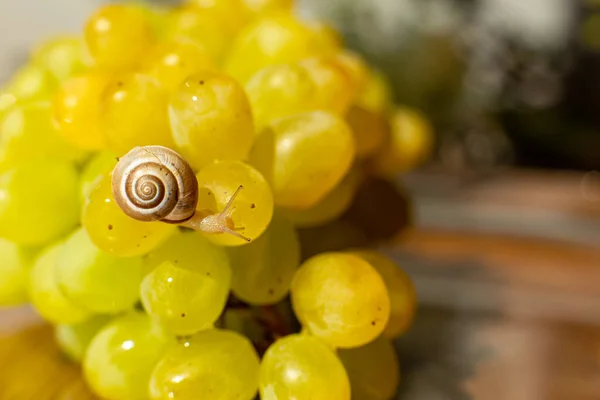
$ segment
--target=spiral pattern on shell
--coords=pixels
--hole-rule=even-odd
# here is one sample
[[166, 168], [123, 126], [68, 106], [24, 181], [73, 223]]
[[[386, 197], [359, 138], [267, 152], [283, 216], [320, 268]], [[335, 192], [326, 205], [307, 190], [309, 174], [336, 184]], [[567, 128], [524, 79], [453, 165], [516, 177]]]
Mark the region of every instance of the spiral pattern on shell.
[[121, 209], [130, 217], [142, 221], [149, 221], [160, 220], [171, 223], [179, 223], [190, 219], [195, 213], [198, 200], [198, 185], [196, 177], [191, 167], [177, 152], [162, 146], [146, 146], [134, 148], [119, 160], [112, 173], [112, 190], [114, 199]]

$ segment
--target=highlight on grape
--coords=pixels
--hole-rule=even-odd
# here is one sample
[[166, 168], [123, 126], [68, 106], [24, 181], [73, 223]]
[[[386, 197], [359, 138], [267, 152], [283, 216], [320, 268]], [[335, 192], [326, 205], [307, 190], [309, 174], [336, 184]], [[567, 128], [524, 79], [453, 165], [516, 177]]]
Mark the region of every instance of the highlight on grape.
[[30, 302], [43, 319], [54, 325], [56, 341], [68, 359], [81, 364], [86, 383], [99, 398], [110, 400], [161, 399], [262, 400], [386, 400], [395, 397], [401, 370], [392, 342], [410, 327], [416, 310], [416, 294], [410, 279], [395, 262], [372, 248], [410, 226], [410, 218], [391, 216], [393, 212], [411, 216], [404, 193], [390, 179], [419, 166], [432, 150], [432, 128], [419, 111], [395, 103], [386, 77], [345, 46], [340, 35], [326, 24], [303, 20], [294, 14], [292, 0], [189, 0], [180, 6], [159, 8], [137, 4], [108, 4], [89, 16], [80, 36], [54, 37], [34, 49], [28, 62], [0, 90], [0, 285], [0, 306], [15, 306]]

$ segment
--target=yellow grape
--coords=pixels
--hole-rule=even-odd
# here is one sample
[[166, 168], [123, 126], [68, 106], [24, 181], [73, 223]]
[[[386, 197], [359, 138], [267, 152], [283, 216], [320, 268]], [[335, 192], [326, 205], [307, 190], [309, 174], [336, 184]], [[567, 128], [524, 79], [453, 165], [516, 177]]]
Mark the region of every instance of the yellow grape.
[[246, 13], [251, 18], [256, 18], [271, 13], [281, 12], [282, 13], [291, 13], [294, 5], [294, 0], [240, 0]]
[[264, 127], [274, 120], [286, 116], [316, 109], [313, 102], [317, 92], [315, 83], [305, 69], [295, 64], [284, 64], [266, 67], [257, 72], [245, 85], [245, 89], [251, 104], [256, 126], [256, 133], [260, 134]]
[[342, 51], [344, 45], [342, 37], [334, 28], [324, 23], [312, 22], [309, 27], [313, 35], [313, 42], [317, 49], [319, 54], [326, 55], [333, 55], [341, 51]]
[[391, 109], [393, 104], [391, 84], [387, 78], [382, 72], [375, 70], [368, 70], [365, 83], [362, 89], [358, 94], [357, 103], [360, 107], [375, 113], [386, 114]]
[[138, 299], [138, 290], [142, 275], [142, 261], [140, 257], [118, 258], [112, 256], [101, 251], [94, 245], [84, 228], [79, 228], [67, 239], [59, 255], [56, 267], [56, 278], [60, 289], [70, 301], [92, 312], [114, 314], [131, 308]]
[[57, 82], [48, 71], [37, 65], [30, 63], [17, 70], [3, 89], [6, 93], [10, 93], [15, 97], [15, 101], [44, 100], [49, 97], [56, 86]]
[[14, 105], [17, 101], [17, 97], [13, 94], [2, 89], [1, 91], [0, 89], [0, 121], [3, 117], [3, 114]]
[[84, 152], [67, 143], [59, 134], [52, 122], [50, 104], [45, 102], [18, 104], [12, 107], [5, 113], [0, 121], [0, 170], [29, 161], [52, 158], [74, 161], [79, 161], [85, 156]]
[[235, 80], [228, 76], [215, 71], [205, 71], [194, 75], [185, 80], [174, 94], [169, 106], [170, 121], [174, 139], [181, 153], [194, 169], [199, 169], [215, 160], [240, 160], [246, 157], [251, 147], [254, 136], [254, 128], [251, 108], [247, 97], [243, 89]]
[[357, 54], [347, 50], [345, 50], [337, 54], [334, 58], [336, 63], [342, 68], [343, 68], [351, 79], [353, 90], [354, 90], [353, 97], [356, 97], [364, 88], [367, 82], [368, 68], [364, 60]]
[[341, 115], [345, 114], [353, 101], [355, 95], [355, 91], [352, 79], [348, 72], [337, 63], [333, 58], [314, 57], [305, 59], [300, 62], [300, 66], [305, 69], [313, 81], [316, 87], [316, 94], [312, 101], [313, 106], [318, 109], [328, 110]]
[[245, 337], [233, 331], [210, 329], [201, 332], [170, 348], [155, 368], [150, 381], [150, 399], [155, 400], [176, 400], [199, 399], [222, 400], [252, 400], [257, 392], [259, 363], [259, 358], [251, 342]]
[[336, 347], [348, 348], [361, 346], [373, 340], [381, 334], [386, 326], [390, 315], [390, 299], [384, 282], [376, 270], [362, 258], [351, 254], [331, 252], [314, 256], [303, 263], [292, 281], [291, 293], [292, 305], [296, 315], [302, 324], [309, 332]]
[[124, 155], [136, 146], [153, 145], [160, 145], [172, 148], [174, 144], [170, 129], [167, 110], [168, 98], [168, 93], [154, 77], [137, 73], [133, 73], [116, 77], [108, 86], [101, 101], [102, 111], [100, 116], [103, 129], [110, 148], [120, 155]]
[[52, 107], [53, 120], [57, 123], [59, 132], [64, 139], [75, 147], [91, 151], [100, 150], [106, 147], [106, 140], [100, 124], [100, 106], [101, 98], [110, 80], [109, 75], [92, 71], [70, 79], [63, 83], [54, 96]]
[[376, 151], [380, 149], [389, 135], [389, 127], [384, 114], [374, 112], [360, 106], [355, 105], [349, 111], [346, 118], [348, 123], [352, 129], [354, 135], [356, 146], [357, 157], [363, 159], [372, 156]]
[[271, 185], [276, 205], [292, 209], [306, 209], [312, 207], [325, 197], [341, 180], [351, 166], [354, 156], [354, 140], [347, 124], [340, 118], [332, 114], [320, 111], [315, 111], [292, 116], [275, 121], [258, 137], [250, 155], [250, 163], [258, 169]]
[[221, 31], [221, 35], [228, 39], [227, 44], [230, 44], [230, 42], [240, 30], [247, 23], [248, 17], [242, 0], [187, 0], [188, 3], [200, 9], [204, 12], [210, 12], [212, 16], [220, 22]]
[[176, 8], [168, 15], [166, 26], [166, 34], [167, 38], [173, 38], [184, 37], [190, 39], [207, 50], [215, 62], [220, 62], [224, 56], [228, 49], [232, 38], [223, 32], [222, 21], [220, 17], [212, 10], [203, 9], [193, 5], [184, 5], [184, 6]]
[[388, 338], [395, 338], [403, 334], [411, 325], [416, 311], [417, 303], [415, 288], [410, 278], [394, 261], [378, 252], [370, 250], [364, 250], [360, 251], [353, 251], [354, 254], [364, 259], [368, 262], [378, 271], [387, 287], [390, 300], [390, 317], [387, 325], [383, 333]]
[[79, 323], [67, 325], [63, 324], [56, 325], [54, 329], [54, 335], [57, 343], [62, 352], [73, 361], [77, 362], [81, 362], [89, 344], [95, 336], [113, 317], [105, 315], [95, 315]]
[[351, 386], [352, 396], [352, 400], [391, 400], [395, 397], [400, 378], [400, 372], [398, 359], [395, 349], [390, 340], [380, 336], [378, 339], [362, 347], [350, 349], [340, 349], [338, 355], [347, 371]]
[[42, 245], [58, 239], [74, 228], [77, 223], [79, 204], [77, 192], [78, 173], [71, 164], [65, 161], [51, 160], [40, 160], [22, 164], [7, 170], [0, 175], [0, 236], [7, 239], [23, 245]]
[[137, 67], [142, 57], [152, 45], [154, 40], [152, 29], [144, 14], [139, 8], [122, 4], [109, 4], [101, 7], [87, 19], [84, 34], [85, 42], [89, 51], [97, 66], [103, 69], [112, 70], [127, 70]]
[[159, 4], [156, 5], [152, 3], [144, 2], [134, 2], [130, 4], [130, 6], [138, 9], [145, 18], [151, 29], [155, 38], [158, 40], [165, 38], [167, 27], [168, 13], [169, 9]]
[[37, 311], [44, 319], [54, 323], [69, 324], [80, 322], [89, 317], [89, 312], [83, 308], [69, 300], [62, 292], [56, 280], [56, 267], [62, 248], [62, 242], [58, 242], [45, 249], [35, 262], [30, 274], [29, 285], [29, 295], [31, 303]]
[[49, 72], [51, 76], [59, 82], [61, 82], [71, 77], [84, 71], [89, 64], [88, 55], [83, 42], [78, 36], [60, 36], [51, 38], [43, 43], [35, 49], [32, 55], [33, 63]]
[[[260, 236], [268, 226], [273, 214], [273, 197], [271, 189], [263, 176], [253, 167], [241, 161], [218, 161], [204, 167], [197, 175], [199, 194], [197, 209], [202, 213], [215, 213], [223, 211], [231, 200], [233, 194], [242, 186], [232, 203], [233, 211], [231, 215], [231, 220], [236, 231], [248, 239], [254, 240]], [[221, 234], [206, 234], [207, 238], [217, 244], [227, 246], [238, 246], [247, 244], [248, 242], [228, 233]]]
[[154, 325], [148, 316], [139, 312], [131, 312], [105, 325], [92, 340], [87, 349], [83, 363], [83, 367], [86, 381], [97, 395], [105, 399], [116, 400], [143, 400], [148, 399], [149, 393], [148, 383], [153, 369], [168, 347], [173, 344], [174, 340], [170, 338]]
[[225, 71], [244, 83], [255, 73], [266, 66], [280, 64], [296, 62], [315, 53], [313, 35], [309, 28], [291, 15], [283, 14], [277, 14], [258, 19], [239, 33], [225, 62]]
[[432, 128], [424, 115], [417, 111], [406, 107], [399, 107], [393, 113], [389, 122], [391, 130], [390, 136], [380, 151], [374, 158], [372, 162], [374, 171], [379, 175], [386, 177], [393, 177], [399, 173], [404, 173], [418, 166], [426, 160], [432, 150], [434, 138]]
[[117, 162], [117, 154], [109, 150], [105, 150], [97, 153], [89, 160], [81, 172], [79, 184], [80, 188], [80, 198], [83, 204], [85, 203], [93, 189], [99, 184], [103, 177], [111, 173]]
[[112, 193], [111, 174], [106, 174], [91, 192], [83, 208], [82, 223], [96, 246], [103, 251], [116, 256], [123, 257], [135, 256], [148, 253], [176, 231], [176, 226], [161, 222], [145, 222], [132, 219], [124, 213], [114, 200]]
[[236, 296], [242, 300], [251, 304], [263, 305], [276, 303], [283, 299], [288, 293], [292, 278], [300, 262], [300, 246], [294, 227], [288, 219], [280, 214], [275, 214], [266, 232], [256, 240], [246, 246], [229, 249], [229, 253], [232, 269], [232, 289]]
[[350, 384], [344, 367], [332, 349], [316, 338], [308, 335], [296, 334], [285, 337], [274, 342], [266, 352], [261, 361], [259, 383], [260, 394], [262, 400], [308, 399], [315, 400], [350, 400]]
[[285, 213], [297, 227], [312, 227], [325, 224], [335, 220], [343, 214], [350, 206], [357, 189], [362, 179], [363, 172], [357, 167], [353, 167], [338, 185], [333, 188], [326, 196], [315, 205], [305, 210], [290, 210]]
[[174, 91], [189, 76], [199, 71], [215, 68], [215, 64], [210, 55], [202, 46], [187, 38], [183, 37], [159, 43], [145, 60], [142, 68], [149, 75], [157, 79], [161, 85], [170, 91]]
[[31, 249], [25, 248], [7, 240], [0, 238], [0, 258], [2, 261], [0, 264], [0, 275], [3, 279], [0, 279], [0, 307], [20, 305], [28, 301], [28, 281], [29, 273], [34, 257], [34, 253]]
[[211, 243], [198, 232], [177, 233], [148, 255], [145, 261], [146, 267], [150, 271], [145, 277], [140, 288], [142, 303], [149, 314], [171, 332], [180, 335], [189, 335], [212, 326], [224, 309], [231, 285], [231, 271], [228, 259], [224, 249]]

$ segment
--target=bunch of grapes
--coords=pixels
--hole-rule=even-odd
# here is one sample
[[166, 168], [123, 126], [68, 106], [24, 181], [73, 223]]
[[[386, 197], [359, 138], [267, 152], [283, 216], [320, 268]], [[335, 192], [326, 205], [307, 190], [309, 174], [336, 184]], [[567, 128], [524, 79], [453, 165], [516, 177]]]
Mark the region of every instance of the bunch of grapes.
[[428, 123], [417, 111], [393, 105], [386, 79], [343, 45], [339, 36], [328, 26], [295, 18], [290, 0], [192, 0], [181, 6], [161, 10], [133, 4], [102, 5], [87, 21], [82, 37], [59, 37], [42, 44], [0, 92], [0, 304], [7, 306], [30, 302], [43, 318], [55, 325], [56, 340], [66, 355], [81, 364], [86, 381], [97, 396], [111, 400], [154, 399], [270, 400], [301, 400], [390, 399], [396, 391], [400, 370], [391, 340], [401, 335], [412, 322], [416, 300], [410, 279], [392, 260], [370, 249], [353, 247], [376, 235], [387, 214], [373, 208], [403, 207], [387, 179], [418, 165], [426, 156], [432, 143]]

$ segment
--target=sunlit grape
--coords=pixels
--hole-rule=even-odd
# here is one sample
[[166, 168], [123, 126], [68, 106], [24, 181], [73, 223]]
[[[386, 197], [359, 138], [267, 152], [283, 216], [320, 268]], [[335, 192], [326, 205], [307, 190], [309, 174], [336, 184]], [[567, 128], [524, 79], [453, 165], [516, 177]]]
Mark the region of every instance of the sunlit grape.
[[103, 398], [113, 400], [142, 400], [147, 399], [149, 394], [148, 383], [153, 369], [173, 340], [163, 333], [161, 329], [152, 323], [149, 317], [139, 312], [131, 312], [111, 322], [102, 328], [98, 334], [92, 340], [87, 349], [83, 363], [84, 371], [87, 382], [95, 392]]
[[170, 331], [179, 335], [187, 335], [211, 327], [222, 312], [230, 289], [231, 269], [224, 249], [213, 245], [198, 232], [177, 233], [145, 258], [146, 269], [150, 271], [143, 280], [140, 290], [143, 304], [148, 313]]
[[366, 77], [365, 83], [361, 91], [358, 92], [357, 104], [361, 107], [375, 113], [386, 114], [391, 109], [393, 101], [391, 85], [387, 78], [380, 71], [374, 70], [369, 70]]
[[111, 174], [106, 174], [91, 191], [83, 208], [82, 223], [96, 246], [103, 251], [116, 256], [134, 256], [148, 253], [176, 231], [176, 226], [161, 222], [144, 222], [133, 219], [126, 215], [116, 203], [112, 195]]
[[31, 271], [29, 282], [29, 295], [32, 304], [40, 315], [45, 319], [54, 323], [71, 324], [80, 322], [89, 317], [89, 312], [77, 304], [69, 300], [62, 292], [56, 280], [56, 267], [62, 248], [62, 242], [58, 242], [45, 249], [35, 262]]
[[158, 44], [145, 60], [143, 64], [143, 69], [147, 74], [156, 78], [160, 84], [169, 90], [175, 90], [189, 76], [199, 71], [210, 69], [214, 69], [215, 65], [209, 53], [199, 44], [186, 37], [181, 37]]
[[[246, 163], [239, 161], [221, 161], [205, 166], [197, 175], [199, 190], [199, 196], [197, 208], [200, 213], [221, 213], [229, 203], [234, 193], [239, 189], [238, 193], [231, 203], [229, 210], [234, 210], [231, 214], [232, 229], [246, 238], [252, 240], [256, 239], [265, 231], [273, 215], [273, 196], [270, 188], [264, 177], [255, 169]], [[228, 246], [238, 246], [247, 244], [247, 241], [229, 232], [220, 234], [206, 234], [207, 238], [216, 244]]]
[[0, 175], [0, 236], [7, 239], [23, 245], [42, 245], [56, 240], [74, 228], [78, 220], [79, 206], [77, 191], [77, 185], [78, 177], [75, 169], [69, 162], [49, 160], [41, 160], [29, 162], [7, 170]]
[[162, 87], [157, 79], [147, 75], [135, 73], [115, 77], [104, 92], [101, 104], [102, 110], [100, 115], [102, 127], [110, 148], [121, 156], [137, 146], [150, 145], [160, 145], [173, 148], [174, 143], [171, 133], [167, 111], [168, 97], [168, 92]]
[[382, 147], [389, 134], [389, 127], [385, 115], [371, 111], [365, 108], [358, 106], [354, 106], [348, 111], [347, 120], [353, 132], [356, 146], [357, 158], [365, 158], [371, 156]]
[[90, 239], [85, 229], [80, 228], [67, 239], [59, 255], [56, 267], [56, 278], [60, 289], [71, 302], [96, 313], [117, 313], [131, 308], [138, 299], [138, 290], [142, 275], [142, 261], [140, 257], [117, 258], [100, 251]]
[[245, 86], [252, 108], [256, 125], [256, 133], [260, 134], [263, 128], [273, 120], [294, 114], [317, 109], [314, 100], [317, 92], [315, 83], [305, 69], [295, 64], [282, 64], [262, 69], [251, 78]]
[[57, 83], [48, 71], [41, 67], [32, 63], [29, 63], [19, 69], [15, 73], [3, 88], [5, 92], [15, 96], [15, 100], [24, 101], [28, 101], [33, 100], [37, 101], [47, 99], [51, 94], [52, 90], [56, 87]]
[[298, 239], [294, 228], [290, 221], [282, 215], [276, 214], [265, 233], [260, 237], [246, 246], [234, 248], [229, 250], [233, 273], [232, 290], [239, 298], [251, 304], [273, 304], [279, 301], [288, 293], [293, 275], [300, 262], [300, 248]]
[[17, 104], [5, 112], [0, 122], [0, 169], [5, 169], [12, 166], [34, 160], [54, 158], [75, 161], [81, 160], [84, 156], [84, 152], [75, 148], [62, 139], [52, 122], [50, 104], [37, 102], [35, 103]]
[[346, 371], [332, 349], [314, 337], [307, 335], [291, 335], [278, 340], [269, 347], [261, 362], [259, 383], [261, 399], [268, 400], [300, 399], [323, 400], [350, 400], [350, 385]]
[[313, 57], [302, 60], [299, 65], [308, 73], [316, 87], [316, 92], [315, 96], [312, 100], [313, 105], [318, 109], [327, 110], [342, 115], [346, 113], [354, 99], [355, 93], [355, 89], [350, 75], [334, 58]]
[[351, 386], [353, 400], [389, 400], [395, 397], [400, 375], [398, 359], [395, 349], [391, 342], [387, 339], [383, 337], [379, 337], [378, 339], [362, 347], [350, 349], [340, 349], [338, 355], [347, 371]]
[[127, 70], [136, 67], [144, 54], [148, 51], [154, 40], [152, 30], [142, 11], [137, 7], [121, 4], [109, 4], [101, 7], [88, 19], [85, 28], [85, 42], [90, 53], [95, 62], [99, 67], [110, 70]]
[[77, 362], [81, 362], [89, 344], [100, 329], [102, 329], [113, 317], [105, 315], [95, 315], [79, 323], [70, 325], [60, 324], [56, 325], [54, 334], [58, 345], [64, 354], [72, 360]]
[[401, 106], [394, 111], [390, 120], [391, 133], [388, 140], [383, 145], [380, 152], [374, 158], [372, 162], [374, 171], [383, 176], [388, 177], [393, 177], [399, 173], [405, 172], [418, 166], [426, 160], [432, 150], [433, 144], [433, 135], [432, 128], [427, 120], [422, 114], [415, 110]]
[[390, 313], [390, 300], [384, 283], [378, 272], [367, 262], [355, 255], [331, 252], [315, 256], [304, 262], [297, 272], [292, 282], [291, 295], [293, 308], [299, 320], [310, 333], [337, 347], [355, 347], [363, 345], [373, 340], [382, 333], [388, 322]]
[[242, 87], [231, 77], [215, 71], [204, 71], [186, 79], [172, 97], [169, 108], [170, 121], [174, 139], [184, 157], [194, 168], [199, 169], [215, 160], [240, 160], [246, 157], [251, 147], [254, 136], [254, 128], [251, 108], [247, 97]]
[[60, 36], [49, 39], [33, 50], [32, 58], [35, 65], [47, 71], [59, 82], [63, 81], [71, 77], [84, 71], [89, 63], [88, 56], [83, 42], [78, 36]]
[[378, 271], [387, 287], [390, 300], [390, 317], [387, 325], [384, 331], [384, 335], [390, 338], [394, 338], [404, 333], [412, 323], [416, 309], [416, 293], [412, 282], [409, 276], [391, 259], [375, 251], [369, 250], [364, 250], [360, 251], [354, 251], [353, 254], [357, 255], [364, 259], [368, 262]]
[[275, 121], [258, 137], [250, 155], [250, 163], [260, 171], [271, 185], [276, 205], [293, 209], [306, 209], [318, 203], [340, 181], [350, 168], [354, 155], [354, 140], [347, 124], [340, 118], [332, 114], [318, 111], [295, 115]]
[[106, 150], [95, 154], [88, 162], [87, 162], [82, 171], [80, 176], [79, 185], [80, 198], [81, 198], [83, 204], [93, 190], [105, 176], [111, 173], [117, 162], [117, 154], [110, 150]]
[[246, 13], [251, 17], [256, 18], [265, 15], [269, 13], [284, 12], [291, 13], [294, 5], [294, 0], [240, 0], [243, 6]]
[[259, 359], [250, 341], [239, 334], [231, 331], [210, 329], [201, 332], [175, 346], [170, 348], [157, 366], [152, 375], [150, 383], [151, 400], [185, 400], [195, 398], [200, 399], [223, 400], [252, 400], [257, 392], [258, 381]]
[[102, 73], [91, 72], [70, 79], [63, 83], [54, 95], [52, 107], [53, 118], [58, 126], [58, 131], [65, 140], [74, 146], [87, 150], [99, 150], [106, 147], [106, 140], [100, 124], [100, 104], [101, 98], [110, 80], [110, 76]]
[[22, 247], [14, 243], [4, 239], [0, 239], [0, 258], [2, 261], [0, 264], [0, 307], [18, 305], [26, 302], [29, 299], [27, 293], [29, 273], [34, 257], [34, 252], [30, 249]]

